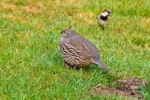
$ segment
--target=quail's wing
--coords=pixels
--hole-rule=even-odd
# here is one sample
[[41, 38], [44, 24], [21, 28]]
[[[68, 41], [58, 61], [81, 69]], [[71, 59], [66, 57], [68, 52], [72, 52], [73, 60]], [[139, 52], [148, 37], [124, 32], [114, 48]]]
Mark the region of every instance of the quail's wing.
[[87, 59], [88, 59], [92, 57], [92, 55], [91, 51], [88, 47], [86, 42], [82, 39], [79, 38], [81, 37], [76, 37], [69, 39], [68, 43], [64, 44], [69, 46], [65, 46], [70, 48], [67, 49], [71, 51], [69, 52], [72, 52], [73, 55], [78, 56], [78, 57], [84, 59], [82, 60]]
[[93, 43], [81, 36], [80, 37], [79, 41], [80, 39], [82, 44], [83, 42], [86, 46], [86, 48], [88, 48], [90, 52], [91, 53], [93, 58], [95, 59], [99, 59], [100, 58], [99, 51], [95, 45]]
[[99, 59], [100, 58], [99, 51], [93, 43], [83, 37], [79, 35], [78, 35], [74, 36], [74, 37], [69, 39], [70, 43], [70, 45], [71, 43], [73, 47], [76, 48], [77, 51], [74, 52], [76, 52], [80, 55], [85, 57], [86, 60], [86, 58], [90, 58]]

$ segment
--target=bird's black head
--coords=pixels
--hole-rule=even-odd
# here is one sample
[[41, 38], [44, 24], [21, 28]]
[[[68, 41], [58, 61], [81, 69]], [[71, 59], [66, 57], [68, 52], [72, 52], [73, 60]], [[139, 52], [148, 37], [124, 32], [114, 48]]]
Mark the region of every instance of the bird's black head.
[[106, 21], [108, 16], [112, 15], [111, 14], [111, 11], [109, 10], [104, 10], [98, 17], [99, 21], [100, 20]]
[[68, 38], [74, 36], [76, 33], [72, 30], [67, 28], [67, 29], [62, 30], [61, 33], [64, 38]]
[[111, 15], [111, 11], [106, 9], [106, 10], [103, 11], [104, 14], [105, 12], [107, 16], [110, 16]]

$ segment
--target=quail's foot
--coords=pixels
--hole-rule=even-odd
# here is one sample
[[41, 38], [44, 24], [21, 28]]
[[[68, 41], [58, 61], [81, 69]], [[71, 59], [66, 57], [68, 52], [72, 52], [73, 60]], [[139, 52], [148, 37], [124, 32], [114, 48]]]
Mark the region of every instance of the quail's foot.
[[73, 67], [64, 61], [64, 66], [65, 64], [66, 68], [70, 69], [73, 68]]

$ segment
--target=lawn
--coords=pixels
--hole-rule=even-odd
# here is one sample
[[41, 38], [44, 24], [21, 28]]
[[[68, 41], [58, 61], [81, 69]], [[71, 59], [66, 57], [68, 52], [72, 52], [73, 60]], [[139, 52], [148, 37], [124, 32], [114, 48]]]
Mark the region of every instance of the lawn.
[[[12, 99], [17, 100], [85, 100], [129, 100], [129, 98], [119, 95], [111, 94], [105, 95], [99, 92], [95, 93], [91, 91], [93, 88], [99, 84], [102, 86], [108, 86], [112, 84], [114, 80], [128, 77], [139, 78], [150, 81], [150, 9], [150, 0], [111, 0], [109, 1], [99, 0], [33, 0], [0, 0], [0, 100], [8, 100]], [[106, 73], [95, 65], [91, 65], [86, 68], [83, 68], [79, 70], [73, 69], [68, 69], [63, 66], [63, 59], [59, 48], [58, 41], [61, 37], [60, 31], [71, 25], [72, 29], [89, 40], [94, 43], [99, 50], [102, 61], [110, 70], [110, 73]], [[111, 10], [112, 14], [109, 18], [106, 30], [104, 30], [97, 24], [97, 16], [105, 9]], [[147, 100], [150, 100], [150, 92], [149, 88], [141, 90]]]

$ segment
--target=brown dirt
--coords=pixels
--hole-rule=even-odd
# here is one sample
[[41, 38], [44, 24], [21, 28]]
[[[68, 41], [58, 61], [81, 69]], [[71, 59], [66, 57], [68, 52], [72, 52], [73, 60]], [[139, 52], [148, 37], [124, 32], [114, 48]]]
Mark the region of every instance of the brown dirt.
[[[34, 13], [38, 13], [43, 6], [43, 4], [39, 2], [37, 4], [33, 5], [22, 6], [21, 9], [27, 12]], [[18, 6], [11, 3], [6, 3], [0, 2], [0, 5], [3, 9], [13, 11], [17, 9], [20, 9], [20, 7], [18, 7]]]
[[13, 9], [17, 7], [16, 6], [12, 4], [8, 3], [10, 4], [6, 3], [0, 2], [0, 7], [4, 8], [2, 9], [11, 10], [9, 11], [15, 10]]
[[93, 88], [91, 90], [92, 93], [96, 95], [99, 94], [107, 95], [110, 94], [110, 95], [113, 94], [117, 95], [121, 95], [130, 100], [136, 100], [138, 97], [138, 100], [144, 100], [144, 98], [141, 92], [140, 91], [140, 86], [145, 86], [147, 83], [147, 81], [136, 78], [126, 78], [122, 80], [119, 80], [113, 82], [117, 85], [118, 84], [120, 85], [115, 88], [115, 86], [109, 86], [111, 87], [105, 86], [101, 86], [101, 84], [99, 84]]
[[27, 12], [34, 13], [38, 13], [43, 6], [43, 4], [41, 3], [37, 3], [39, 4], [33, 5], [24, 6], [21, 8]]
[[140, 24], [143, 26], [148, 27], [150, 26], [150, 18], [144, 18], [140, 20]]

